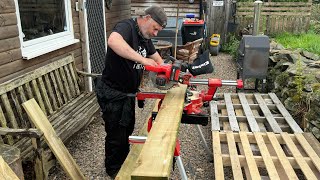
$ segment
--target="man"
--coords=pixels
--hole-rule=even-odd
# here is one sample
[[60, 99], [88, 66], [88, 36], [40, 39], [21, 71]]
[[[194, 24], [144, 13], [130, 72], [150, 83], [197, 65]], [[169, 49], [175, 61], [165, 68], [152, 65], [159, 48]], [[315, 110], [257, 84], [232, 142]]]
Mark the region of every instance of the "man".
[[156, 36], [158, 32], [166, 26], [167, 21], [167, 17], [163, 9], [158, 6], [152, 6], [145, 10], [144, 14], [134, 19], [129, 19], [119, 22], [114, 28], [108, 39], [108, 45], [105, 68], [102, 74], [102, 78], [97, 79], [96, 88], [97, 99], [103, 113], [103, 118], [105, 122], [105, 129], [107, 134], [105, 144], [106, 157], [105, 161], [106, 171], [112, 178], [116, 175], [124, 161], [129, 151], [128, 137], [132, 134], [135, 122], [135, 97], [128, 97], [128, 94], [137, 93], [142, 77], [144, 65], [148, 65], [155, 66], [164, 62], [156, 50], [150, 38]]

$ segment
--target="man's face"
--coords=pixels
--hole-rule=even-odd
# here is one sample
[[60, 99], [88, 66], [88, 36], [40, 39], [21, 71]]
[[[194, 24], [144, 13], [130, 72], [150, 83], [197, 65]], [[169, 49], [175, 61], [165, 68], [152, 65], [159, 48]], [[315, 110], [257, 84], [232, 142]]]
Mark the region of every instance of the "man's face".
[[152, 39], [150, 38], [157, 36], [158, 32], [162, 30], [163, 29], [162, 26], [161, 26], [148, 15], [148, 16], [145, 17], [145, 19], [144, 23], [141, 27], [141, 32], [144, 37], [144, 38], [148, 39]]

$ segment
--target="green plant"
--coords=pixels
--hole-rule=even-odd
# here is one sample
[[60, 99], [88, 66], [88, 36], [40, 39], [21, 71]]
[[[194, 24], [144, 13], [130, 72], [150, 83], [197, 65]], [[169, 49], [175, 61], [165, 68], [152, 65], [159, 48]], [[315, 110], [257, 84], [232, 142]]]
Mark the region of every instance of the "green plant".
[[300, 48], [316, 54], [320, 54], [320, 37], [319, 35], [312, 32], [310, 32], [303, 34], [294, 34], [285, 32], [277, 35], [275, 37], [276, 42], [280, 43], [281, 44], [285, 47], [287, 48], [296, 49]]
[[238, 54], [237, 52], [239, 45], [240, 41], [237, 39], [235, 35], [231, 34], [229, 34], [229, 41], [222, 46], [222, 51], [226, 52], [232, 55], [234, 59], [236, 59]]

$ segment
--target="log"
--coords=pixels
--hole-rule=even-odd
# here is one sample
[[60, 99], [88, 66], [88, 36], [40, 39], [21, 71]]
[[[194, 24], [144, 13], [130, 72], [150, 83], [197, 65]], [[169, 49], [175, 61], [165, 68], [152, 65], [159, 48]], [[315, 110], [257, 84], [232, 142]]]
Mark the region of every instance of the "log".
[[[9, 166], [15, 174], [18, 179], [22, 180], [24, 179], [24, 175], [22, 167], [22, 164], [20, 156], [20, 151], [18, 148], [8, 145], [4, 144], [0, 144], [0, 156], [1, 158], [1, 155], [4, 160]], [[7, 173], [4, 175], [14, 177], [12, 173], [7, 167], [5, 171]], [[2, 171], [2, 167], [4, 167], [3, 162], [0, 162], [1, 165], [0, 172]], [[1, 179], [1, 174], [3, 173], [0, 173], [0, 177]], [[5, 179], [7, 179], [6, 177]]]

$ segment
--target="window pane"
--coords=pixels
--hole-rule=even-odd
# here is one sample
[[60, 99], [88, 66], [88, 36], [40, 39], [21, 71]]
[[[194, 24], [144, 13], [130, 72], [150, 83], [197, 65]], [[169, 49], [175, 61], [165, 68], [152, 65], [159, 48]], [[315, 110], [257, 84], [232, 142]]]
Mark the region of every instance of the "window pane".
[[65, 7], [64, 0], [18, 0], [20, 14], [22, 30], [24, 36], [23, 40], [26, 41], [46, 36], [54, 34], [65, 31], [67, 31], [66, 18]]

